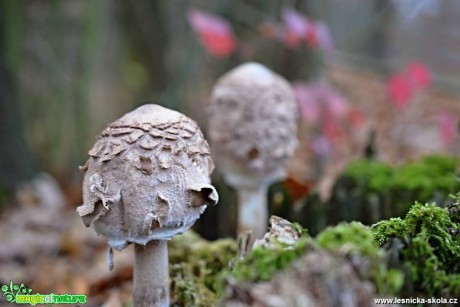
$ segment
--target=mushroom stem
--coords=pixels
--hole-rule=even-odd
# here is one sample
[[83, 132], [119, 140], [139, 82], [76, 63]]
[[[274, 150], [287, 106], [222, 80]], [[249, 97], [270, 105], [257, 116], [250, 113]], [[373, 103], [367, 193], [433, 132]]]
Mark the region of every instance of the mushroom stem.
[[267, 192], [268, 188], [266, 185], [262, 185], [256, 188], [241, 188], [237, 190], [238, 196], [238, 235], [251, 230], [252, 230], [250, 246], [257, 239], [259, 239], [263, 237], [267, 230], [268, 213], [267, 200]]
[[148, 242], [145, 246], [134, 243], [135, 249], [134, 282], [133, 297], [133, 307], [139, 307], [155, 306], [158, 307], [168, 307], [170, 298], [169, 295], [169, 285], [168, 254], [167, 241], [161, 240]]

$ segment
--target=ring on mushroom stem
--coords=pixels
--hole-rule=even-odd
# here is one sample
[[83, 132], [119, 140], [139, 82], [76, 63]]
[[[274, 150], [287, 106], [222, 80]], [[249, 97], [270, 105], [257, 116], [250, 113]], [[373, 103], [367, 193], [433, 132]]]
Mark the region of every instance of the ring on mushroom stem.
[[134, 287], [134, 306], [169, 306], [169, 287], [167, 241], [190, 228], [204, 211], [207, 205], [218, 203], [218, 195], [215, 189], [210, 183], [210, 175], [214, 167], [208, 144], [198, 126], [194, 121], [179, 113], [151, 103], [138, 108], [110, 124], [100, 133], [94, 146], [88, 153], [90, 157], [82, 168], [85, 172], [83, 183], [83, 204], [77, 210], [87, 228], [92, 225], [97, 233], [106, 237], [109, 245], [108, 260], [109, 269], [113, 267], [112, 248], [122, 251], [129, 243], [135, 244]]
[[238, 191], [238, 233], [253, 229], [252, 240], [259, 239], [267, 232], [268, 213], [267, 204], [267, 189], [270, 184], [285, 177], [287, 160], [292, 156], [297, 145], [297, 109], [293, 89], [286, 80], [259, 63], [249, 62], [236, 67], [221, 77], [214, 87], [211, 97], [211, 106], [209, 120], [209, 135], [214, 157], [228, 184]]

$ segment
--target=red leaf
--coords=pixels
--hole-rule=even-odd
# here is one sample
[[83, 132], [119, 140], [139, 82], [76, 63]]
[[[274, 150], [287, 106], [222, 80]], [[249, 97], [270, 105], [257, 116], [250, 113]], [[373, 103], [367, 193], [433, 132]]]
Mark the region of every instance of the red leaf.
[[313, 22], [311, 22], [306, 35], [305, 38], [310, 48], [316, 48], [318, 45], [318, 39], [319, 41], [316, 24]]
[[412, 90], [408, 82], [404, 76], [405, 75], [397, 74], [390, 78], [387, 82], [387, 93], [391, 103], [398, 108], [402, 108], [406, 106], [410, 101], [409, 101], [412, 95]]
[[215, 56], [223, 57], [232, 54], [236, 47], [236, 41], [231, 27], [227, 21], [221, 17], [198, 10], [194, 9], [187, 13], [188, 20], [192, 28], [198, 35], [200, 42], [206, 50], [206, 51]]
[[199, 33], [199, 37], [201, 42], [207, 51], [211, 54], [215, 56], [222, 57], [226, 56], [230, 54], [234, 51], [235, 47], [235, 42], [233, 38], [227, 35], [222, 35], [214, 33], [208, 32]]
[[301, 37], [289, 30], [284, 33], [282, 41], [285, 46], [290, 49], [293, 49], [297, 47], [301, 41]]
[[409, 64], [408, 64], [404, 72], [405, 76], [409, 80], [410, 84], [413, 89], [419, 89], [424, 88], [429, 86], [431, 82], [431, 78], [429, 70], [428, 70], [424, 64], [420, 62], [415, 61]]
[[306, 195], [311, 191], [315, 184], [313, 181], [302, 181], [298, 179], [291, 176], [288, 176], [284, 182], [283, 183], [287, 190], [292, 200], [298, 200], [305, 196]]
[[323, 122], [322, 133], [329, 141], [333, 143], [335, 141], [340, 139], [344, 136], [344, 132], [343, 131], [336, 120], [330, 116], [326, 116]]
[[414, 93], [421, 89], [429, 86], [431, 82], [430, 72], [422, 63], [415, 61], [407, 65], [403, 71], [392, 76], [387, 82], [387, 93], [391, 101], [396, 107], [401, 108], [405, 107], [409, 102]]

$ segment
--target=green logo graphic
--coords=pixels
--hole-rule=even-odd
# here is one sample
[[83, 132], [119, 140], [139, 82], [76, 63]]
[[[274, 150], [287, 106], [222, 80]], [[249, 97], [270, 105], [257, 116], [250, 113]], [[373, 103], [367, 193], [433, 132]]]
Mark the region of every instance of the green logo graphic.
[[1, 290], [3, 294], [4, 295], [1, 296], [6, 297], [7, 302], [14, 303], [16, 302], [16, 296], [19, 294], [29, 294], [33, 290], [29, 288], [28, 288], [22, 283], [19, 285], [14, 284], [11, 280], [9, 285], [2, 285]]
[[41, 304], [86, 304], [86, 295], [80, 294], [56, 294], [52, 293], [48, 294], [43, 294], [37, 293], [31, 295], [32, 289], [27, 287], [22, 283], [19, 285], [13, 284], [13, 281], [10, 281], [9, 285], [1, 285], [2, 296], [5, 297], [6, 301], [10, 303], [23, 304], [28, 304], [32, 305]]

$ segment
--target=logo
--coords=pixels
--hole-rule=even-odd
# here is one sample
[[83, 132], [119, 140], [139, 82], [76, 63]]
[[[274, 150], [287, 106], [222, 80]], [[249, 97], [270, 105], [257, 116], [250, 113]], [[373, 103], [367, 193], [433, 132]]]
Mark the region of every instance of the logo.
[[52, 293], [48, 294], [42, 294], [38, 293], [32, 294], [32, 289], [25, 286], [23, 282], [19, 285], [13, 283], [11, 280], [9, 284], [1, 286], [2, 296], [5, 297], [6, 301], [10, 303], [21, 304], [28, 304], [32, 305], [41, 304], [86, 304], [86, 295], [80, 294], [56, 294]]

